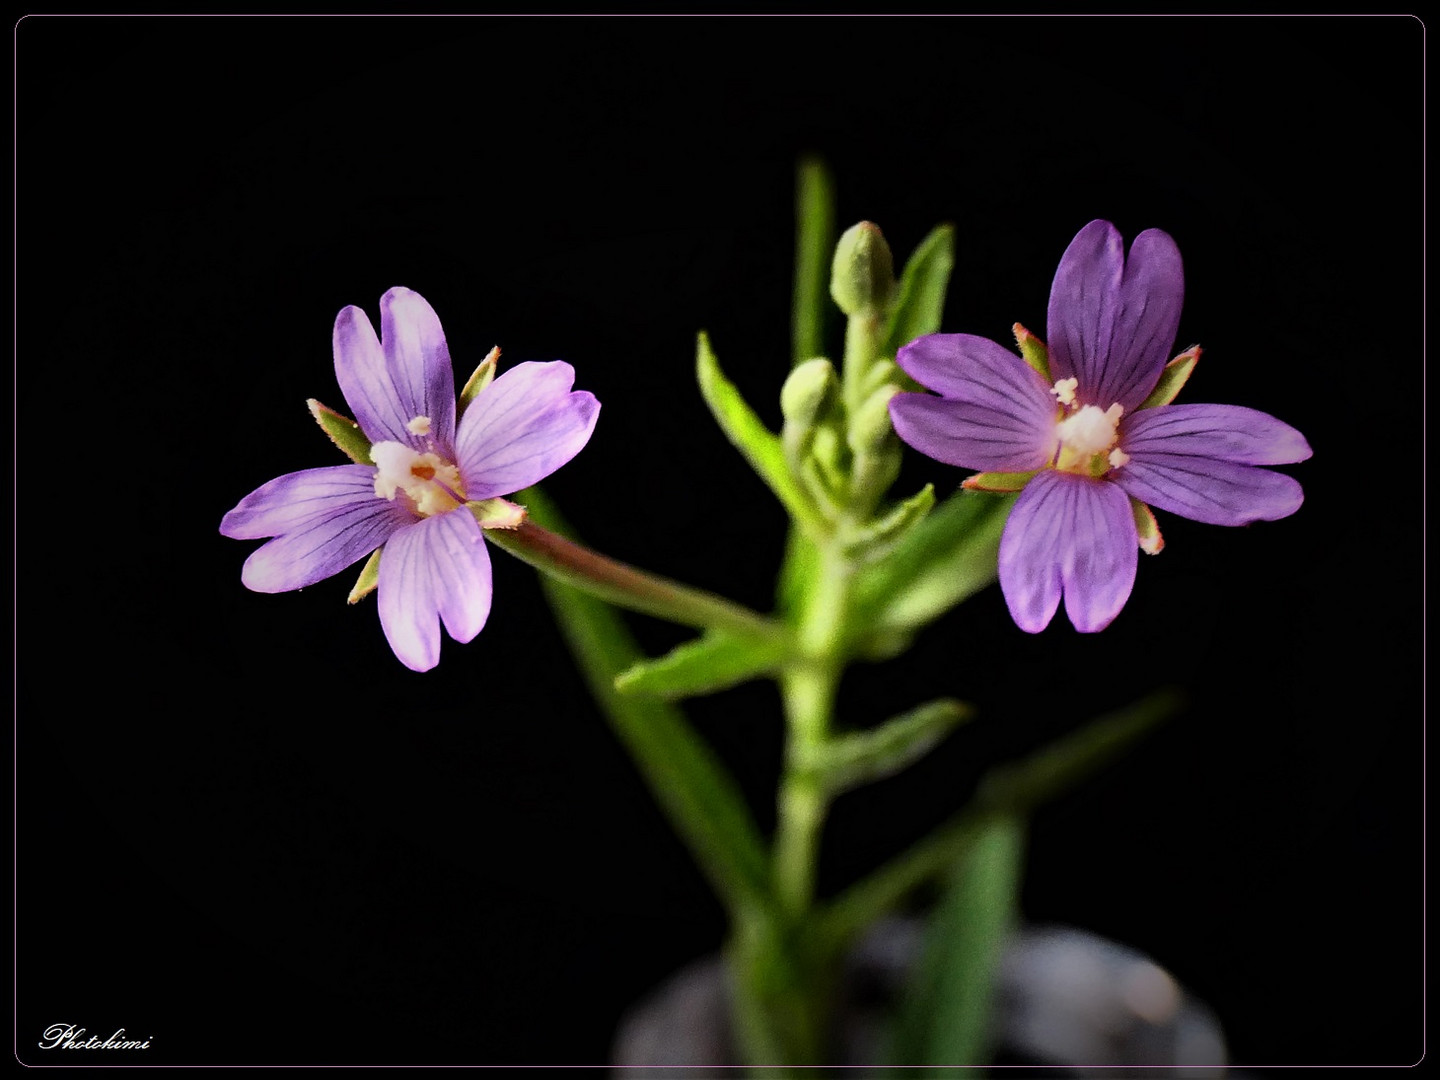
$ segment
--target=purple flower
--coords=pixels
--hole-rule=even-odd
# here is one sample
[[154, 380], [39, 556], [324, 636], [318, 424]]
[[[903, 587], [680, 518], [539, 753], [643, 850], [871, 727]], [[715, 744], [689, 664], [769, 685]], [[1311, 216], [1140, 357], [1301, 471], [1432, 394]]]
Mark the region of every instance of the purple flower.
[[242, 582], [253, 591], [274, 593], [302, 588], [338, 573], [383, 546], [378, 578], [378, 607], [385, 634], [398, 659], [416, 672], [430, 670], [439, 660], [441, 621], [452, 639], [467, 643], [482, 629], [491, 607], [491, 567], [479, 523], [467, 504], [509, 494], [541, 480], [573, 457], [588, 443], [600, 405], [589, 392], [571, 392], [575, 372], [566, 362], [522, 363], [495, 379], [464, 410], [458, 424], [452, 365], [440, 322], [430, 305], [415, 292], [396, 287], [382, 296], [380, 339], [362, 309], [350, 305], [338, 314], [333, 335], [335, 368], [339, 385], [370, 448], [371, 463], [290, 472], [256, 489], [222, 519], [221, 534], [236, 539], [274, 538], [250, 555], [242, 571]]
[[1139, 548], [1156, 554], [1163, 544], [1150, 505], [1202, 522], [1231, 526], [1286, 517], [1298, 510], [1304, 496], [1297, 481], [1259, 466], [1300, 462], [1312, 453], [1300, 432], [1265, 413], [1238, 406], [1170, 404], [1199, 358], [1198, 347], [1165, 362], [1178, 327], [1183, 295], [1183, 266], [1174, 240], [1159, 229], [1142, 232], [1125, 255], [1122, 236], [1110, 222], [1094, 220], [1068, 246], [1055, 275], [1048, 308], [1048, 349], [1017, 325], [1023, 359], [990, 340], [968, 334], [933, 334], [899, 349], [896, 363], [916, 381], [941, 395], [901, 393], [889, 405], [900, 438], [932, 458], [982, 473], [965, 481], [967, 488], [1021, 491], [1006, 523], [999, 551], [999, 579], [1016, 625], [1032, 634], [1046, 628], [1063, 596], [1070, 621], [1081, 632], [1100, 631], [1116, 617], [1132, 590]]

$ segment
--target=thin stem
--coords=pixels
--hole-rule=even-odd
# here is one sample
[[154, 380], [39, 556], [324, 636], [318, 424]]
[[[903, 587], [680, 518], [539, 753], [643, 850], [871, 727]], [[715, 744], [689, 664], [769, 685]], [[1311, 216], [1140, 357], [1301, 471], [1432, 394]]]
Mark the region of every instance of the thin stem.
[[702, 629], [725, 629], [744, 636], [774, 639], [786, 633], [780, 624], [726, 599], [623, 564], [559, 536], [527, 520], [515, 529], [486, 529], [486, 538], [516, 557], [564, 583], [618, 606]]

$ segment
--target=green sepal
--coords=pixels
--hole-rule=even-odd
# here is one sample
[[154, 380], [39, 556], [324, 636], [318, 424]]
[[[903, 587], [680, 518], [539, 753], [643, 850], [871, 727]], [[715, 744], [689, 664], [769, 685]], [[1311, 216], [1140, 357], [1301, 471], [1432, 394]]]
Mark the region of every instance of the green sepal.
[[832, 795], [894, 775], [921, 758], [941, 741], [958, 725], [972, 716], [972, 707], [952, 699], [938, 699], [892, 718], [872, 730], [847, 734], [829, 740], [799, 760], [799, 768], [813, 774]]
[[846, 536], [845, 551], [848, 557], [862, 557], [872, 560], [881, 557], [911, 529], [928, 515], [935, 505], [934, 484], [927, 484], [921, 491], [896, 505], [881, 517]]
[[378, 577], [383, 545], [371, 554], [364, 565], [358, 578], [347, 599], [348, 604], [354, 604], [375, 590], [378, 586]]
[[1027, 483], [1037, 475], [1040, 469], [1026, 472], [1016, 473], [990, 472], [974, 474], [962, 481], [962, 486], [965, 490], [995, 493], [1013, 493], [1022, 490]]
[[1196, 344], [1169, 362], [1163, 370], [1159, 382], [1149, 396], [1136, 407], [1137, 411], [1169, 404], [1175, 399], [1193, 372], [1203, 350]]
[[307, 399], [307, 405], [312, 416], [332, 442], [356, 464], [374, 465], [370, 453], [371, 444], [360, 429], [356, 422], [329, 408], [315, 399]]
[[864, 568], [855, 581], [851, 623], [861, 634], [874, 636], [920, 627], [996, 580], [999, 539], [1015, 497], [962, 491], [945, 500], [905, 535], [886, 558]]
[[1046, 344], [1017, 322], [1012, 329], [1022, 357], [1028, 365], [1038, 373], [1049, 387], [1053, 383], [1049, 363], [1049, 352]]
[[950, 274], [954, 263], [954, 228], [949, 225], [941, 225], [932, 230], [916, 248], [903, 269], [890, 314], [881, 350], [885, 355], [894, 356], [899, 348], [920, 337], [937, 331], [941, 324]]
[[728, 440], [737, 448], [798, 523], [819, 537], [828, 532], [828, 525], [789, 470], [780, 438], [766, 428], [742, 397], [736, 387], [723, 375], [705, 332], [700, 332], [697, 341], [697, 377], [703, 398]]
[[720, 631], [709, 631], [701, 637], [680, 645], [658, 659], [640, 661], [616, 675], [615, 686], [621, 693], [651, 696], [671, 700], [714, 693], [777, 670], [789, 654], [783, 642], [740, 637]]
[[[993, 815], [976, 821], [971, 840], [954, 864], [926, 932], [922, 955], [897, 1018], [893, 1045], [887, 1059], [901, 1066], [889, 1074], [900, 1078], [910, 1071], [903, 1066], [933, 1066], [932, 1076], [980, 1076], [989, 1058], [992, 1035], [991, 1012], [1000, 959], [1007, 934], [1018, 918], [1025, 840], [1024, 822], [1010, 815]], [[974, 1066], [975, 1070], [954, 1071], [954, 1066]]]
[[890, 248], [878, 226], [863, 220], [844, 232], [837, 243], [833, 260], [830, 287], [831, 297], [843, 313], [850, 316], [869, 311], [874, 312], [883, 311], [890, 302], [897, 288], [893, 273], [893, 258]]
[[471, 512], [482, 529], [517, 529], [526, 519], [528, 511], [522, 506], [500, 497], [494, 497], [489, 499], [467, 502], [466, 506]]
[[501, 352], [499, 346], [494, 346], [467, 380], [460, 393], [457, 408], [457, 422], [471, 402], [488, 386], [495, 376]]
[[1136, 525], [1140, 550], [1151, 555], [1159, 554], [1164, 547], [1164, 540], [1153, 512], [1148, 505], [1131, 496], [1130, 500], [1133, 517]]

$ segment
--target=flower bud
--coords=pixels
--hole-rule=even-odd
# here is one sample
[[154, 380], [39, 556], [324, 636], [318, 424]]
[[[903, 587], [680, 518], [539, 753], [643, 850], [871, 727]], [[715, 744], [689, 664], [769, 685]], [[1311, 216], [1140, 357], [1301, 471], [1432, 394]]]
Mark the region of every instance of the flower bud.
[[845, 232], [838, 241], [832, 265], [831, 294], [838, 307], [849, 317], [869, 309], [878, 309], [888, 304], [896, 288], [891, 250], [877, 225], [862, 221]]
[[808, 451], [818, 424], [822, 422], [838, 395], [839, 383], [829, 359], [817, 357], [797, 366], [786, 380], [781, 391], [781, 406], [784, 422], [782, 437], [787, 454], [797, 459]]

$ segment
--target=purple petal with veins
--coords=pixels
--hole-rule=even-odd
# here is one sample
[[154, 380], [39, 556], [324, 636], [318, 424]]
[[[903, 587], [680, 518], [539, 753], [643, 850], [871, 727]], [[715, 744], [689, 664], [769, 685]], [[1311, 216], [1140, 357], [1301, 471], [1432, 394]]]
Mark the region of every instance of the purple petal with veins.
[[509, 494], [542, 480], [574, 457], [588, 442], [598, 417], [599, 403], [589, 392], [573, 392], [574, 372], [571, 365], [558, 361], [547, 363], [524, 362], [499, 376], [472, 402], [463, 415], [456, 441], [459, 465], [468, 496], [476, 500]]
[[378, 608], [386, 637], [397, 657], [414, 671], [428, 671], [439, 662], [441, 622], [452, 638], [463, 643], [472, 640], [484, 625], [491, 605], [491, 566], [479, 525], [467, 510], [433, 516], [396, 533], [386, 546], [379, 565]]
[[1100, 631], [1116, 617], [1130, 594], [1137, 568], [1138, 536], [1126, 494], [1112, 484], [1049, 469], [1033, 479], [1021, 493], [1005, 525], [999, 552], [999, 580], [1014, 621], [1022, 629], [1035, 634], [1047, 627], [1063, 595], [1069, 620], [1080, 632]]

